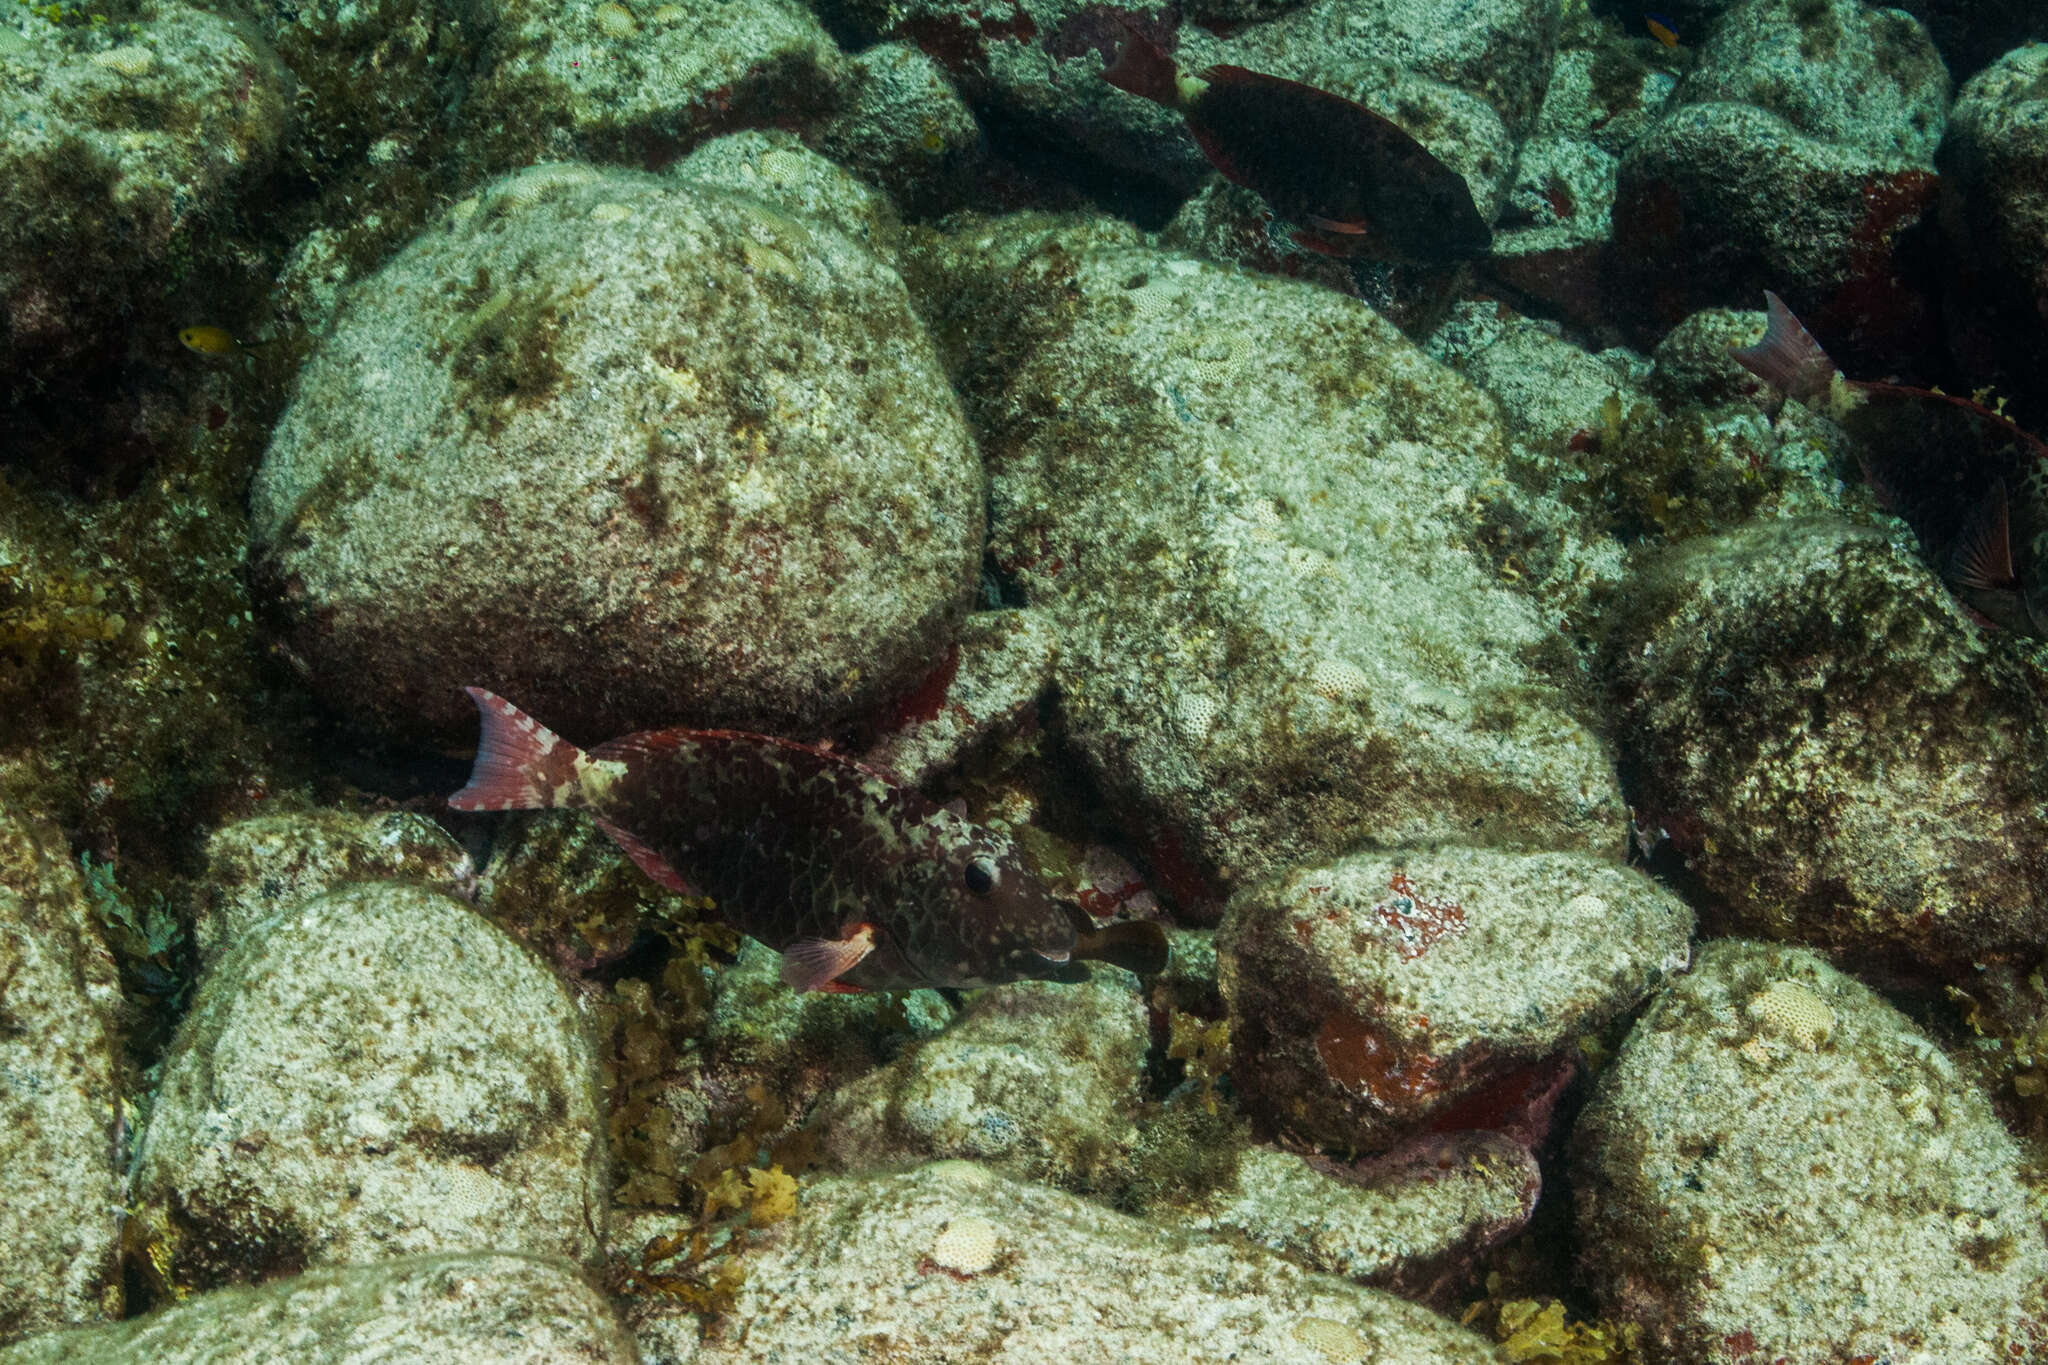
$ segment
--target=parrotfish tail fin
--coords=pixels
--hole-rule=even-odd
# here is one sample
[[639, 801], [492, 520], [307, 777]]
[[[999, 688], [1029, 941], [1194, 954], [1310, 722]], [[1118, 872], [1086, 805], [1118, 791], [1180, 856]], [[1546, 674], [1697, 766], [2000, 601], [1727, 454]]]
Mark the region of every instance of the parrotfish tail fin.
[[477, 704], [483, 726], [469, 784], [448, 798], [448, 806], [458, 811], [496, 811], [560, 806], [575, 783], [579, 751], [507, 701], [486, 689], [471, 687], [464, 689]]
[[857, 989], [837, 980], [871, 953], [874, 947], [874, 926], [867, 923], [859, 923], [840, 939], [802, 939], [791, 944], [783, 951], [780, 972], [783, 982], [796, 991], [829, 990], [848, 991]]
[[1768, 384], [1801, 401], [1828, 394], [1837, 369], [1821, 347], [1776, 294], [1766, 290], [1768, 320], [1764, 337], [1753, 346], [1731, 350], [1732, 358]]
[[1137, 31], [1126, 26], [1127, 40], [1117, 53], [1115, 60], [1103, 73], [1104, 79], [1118, 88], [1169, 107], [1177, 107], [1179, 103], [1177, 67], [1172, 58], [1156, 45]]
[[1999, 480], [1969, 517], [1949, 554], [1945, 575], [1952, 584], [1985, 591], [2012, 591], [2016, 577], [2011, 551], [2009, 510], [2004, 482]]

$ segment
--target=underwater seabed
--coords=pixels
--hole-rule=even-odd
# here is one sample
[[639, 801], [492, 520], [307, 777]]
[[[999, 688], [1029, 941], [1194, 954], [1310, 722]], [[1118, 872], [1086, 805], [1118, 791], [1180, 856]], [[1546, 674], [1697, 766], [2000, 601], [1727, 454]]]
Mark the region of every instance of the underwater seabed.
[[1196, 0], [1160, 11], [1055, 0], [310, 1], [0, 4], [0, 1241], [0, 1363], [352, 1361], [372, 1342], [411, 1361], [1728, 1365], [2048, 1363], [2048, 466], [2048, 16], [2032, 3], [1832, 0]]

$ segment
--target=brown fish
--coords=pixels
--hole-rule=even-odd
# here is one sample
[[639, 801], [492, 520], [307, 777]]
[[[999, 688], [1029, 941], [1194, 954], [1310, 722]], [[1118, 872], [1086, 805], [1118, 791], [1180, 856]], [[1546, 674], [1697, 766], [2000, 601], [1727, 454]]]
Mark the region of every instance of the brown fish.
[[1306, 248], [1334, 256], [1367, 256], [1406, 264], [1443, 265], [1488, 254], [1492, 231], [1477, 210], [1466, 182], [1392, 121], [1349, 99], [1302, 83], [1232, 65], [1214, 65], [1197, 76], [1186, 75], [1162, 49], [1134, 31], [1103, 76], [1114, 86], [1179, 111], [1204, 155], [1227, 179], [1259, 194], [1282, 219], [1302, 225], [1294, 240]]
[[1077, 912], [1062, 907], [1023, 865], [1012, 841], [837, 753], [773, 737], [731, 730], [668, 729], [627, 735], [583, 753], [492, 692], [471, 687], [484, 726], [470, 782], [448, 802], [463, 811], [561, 807], [586, 810], [648, 876], [671, 891], [710, 894], [728, 923], [783, 954], [782, 979], [796, 990], [975, 986], [1067, 975], [1069, 960], [1085, 956], [1158, 971], [1164, 966], [1164, 934], [1151, 924], [1077, 934]]
[[1858, 442], [1865, 478], [1885, 506], [1906, 521], [1953, 594], [1981, 620], [2025, 637], [2048, 637], [2048, 446], [1981, 403], [1935, 391], [1880, 382], [1847, 380], [1780, 298], [1767, 290], [1767, 330], [1756, 346], [1732, 350], [1732, 357], [1759, 378], [1830, 417]]

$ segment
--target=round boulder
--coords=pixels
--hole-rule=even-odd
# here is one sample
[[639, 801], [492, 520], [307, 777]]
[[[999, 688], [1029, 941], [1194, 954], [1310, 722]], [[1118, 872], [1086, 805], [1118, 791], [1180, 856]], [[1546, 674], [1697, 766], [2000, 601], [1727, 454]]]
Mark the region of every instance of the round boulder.
[[840, 232], [736, 193], [691, 182], [561, 163], [526, 168], [452, 208], [347, 300], [334, 332], [304, 372], [252, 489], [252, 534], [292, 649], [318, 691], [360, 720], [415, 735], [457, 739], [474, 725], [463, 685], [488, 685], [582, 741], [672, 721], [803, 732], [869, 706], [928, 670], [972, 592], [983, 539], [981, 475], [960, 412], [898, 275]]
[[172, 1288], [182, 1291], [324, 1265], [475, 1247], [592, 1260], [600, 1249], [608, 1186], [595, 1069], [576, 1011], [558, 982], [526, 951], [464, 904], [420, 885], [391, 881], [348, 885], [267, 920], [205, 977], [166, 1069], [134, 1174], [137, 1215], [158, 1243]]

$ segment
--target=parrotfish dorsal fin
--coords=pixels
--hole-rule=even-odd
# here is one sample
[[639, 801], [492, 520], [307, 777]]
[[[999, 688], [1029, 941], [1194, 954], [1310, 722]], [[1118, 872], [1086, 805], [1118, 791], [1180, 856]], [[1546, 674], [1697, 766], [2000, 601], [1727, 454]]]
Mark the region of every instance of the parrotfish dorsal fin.
[[1766, 290], [1767, 326], [1763, 338], [1753, 346], [1730, 350], [1731, 357], [1762, 380], [1791, 397], [1803, 401], [1826, 395], [1838, 370], [1804, 326], [1776, 294]]
[[2011, 590], [2016, 577], [2011, 549], [2009, 511], [2005, 485], [2002, 479], [1994, 482], [1990, 491], [1970, 516], [1949, 554], [1946, 576], [1953, 585], [1988, 591]]
[[502, 697], [478, 686], [464, 689], [479, 708], [482, 727], [472, 773], [466, 786], [448, 798], [450, 808], [462, 811], [495, 811], [551, 807], [562, 804], [562, 796], [574, 786], [579, 751]]

